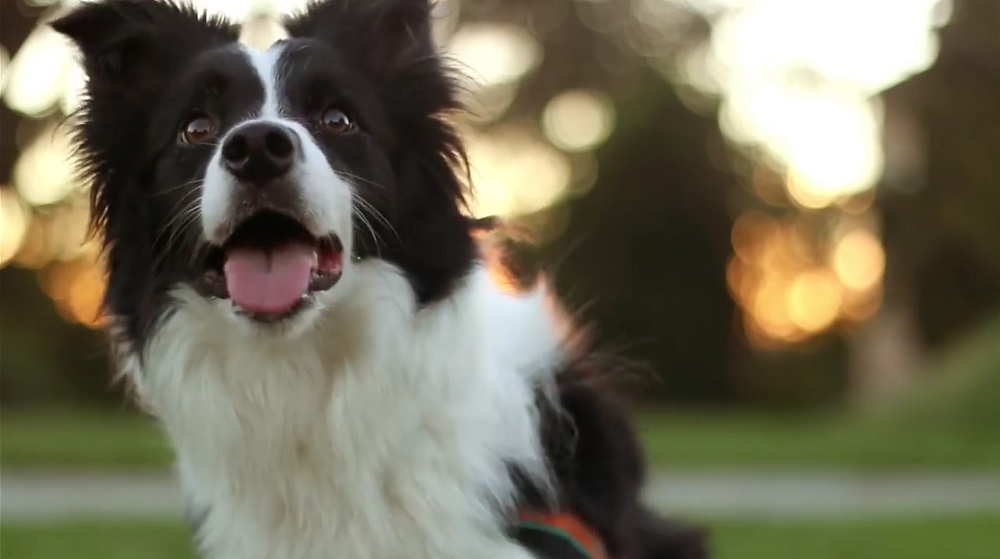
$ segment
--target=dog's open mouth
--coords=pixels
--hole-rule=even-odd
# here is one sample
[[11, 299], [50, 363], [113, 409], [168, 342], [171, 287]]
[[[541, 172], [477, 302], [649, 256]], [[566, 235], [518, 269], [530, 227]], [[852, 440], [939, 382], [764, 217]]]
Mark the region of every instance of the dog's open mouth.
[[343, 270], [343, 248], [340, 240], [335, 234], [316, 239], [295, 219], [271, 212], [262, 212], [242, 223], [222, 246], [212, 249], [205, 262], [205, 271], [202, 277], [206, 290], [211, 296], [230, 299], [240, 311], [258, 320], [271, 321], [287, 317], [299, 310], [308, 302], [314, 293], [329, 290], [339, 281]]

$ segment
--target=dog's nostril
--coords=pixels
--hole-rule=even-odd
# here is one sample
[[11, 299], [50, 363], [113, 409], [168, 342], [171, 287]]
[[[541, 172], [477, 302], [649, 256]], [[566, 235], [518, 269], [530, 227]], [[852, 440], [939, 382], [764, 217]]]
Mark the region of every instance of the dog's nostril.
[[282, 125], [270, 122], [252, 122], [240, 126], [233, 130], [229, 138], [225, 141], [220, 153], [223, 164], [234, 177], [246, 184], [265, 185], [287, 174], [294, 164], [296, 155], [301, 147], [293, 131]]
[[249, 158], [250, 152], [250, 143], [245, 135], [237, 134], [227, 140], [223, 146], [221, 156], [230, 164], [240, 164], [244, 162]]
[[280, 130], [270, 130], [265, 136], [265, 148], [268, 153], [277, 159], [290, 159], [294, 153], [294, 145], [288, 134]]

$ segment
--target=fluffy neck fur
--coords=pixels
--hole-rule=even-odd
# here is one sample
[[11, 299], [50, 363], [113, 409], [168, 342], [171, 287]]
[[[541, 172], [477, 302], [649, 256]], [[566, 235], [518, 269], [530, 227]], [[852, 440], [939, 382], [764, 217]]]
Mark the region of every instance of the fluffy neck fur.
[[501, 294], [479, 267], [450, 298], [419, 309], [405, 279], [393, 266], [373, 260], [357, 266], [338, 289], [355, 295], [325, 311], [308, 331], [286, 336], [250, 331], [203, 299], [183, 291], [176, 293], [179, 304], [147, 345], [140, 370], [130, 371], [141, 396], [163, 424], [175, 446], [184, 492], [202, 521], [198, 539], [209, 557], [223, 559], [425, 558], [527, 557], [526, 552], [506, 539], [501, 518], [514, 504], [515, 488], [509, 474], [511, 465], [545, 482], [546, 466], [538, 435], [536, 398], [560, 360], [559, 339], [546, 310], [543, 292], [519, 298]]

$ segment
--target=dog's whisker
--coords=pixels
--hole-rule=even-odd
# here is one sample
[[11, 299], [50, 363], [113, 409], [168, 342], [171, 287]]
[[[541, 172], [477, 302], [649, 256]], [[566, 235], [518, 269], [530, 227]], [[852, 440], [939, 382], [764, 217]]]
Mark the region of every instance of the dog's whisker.
[[376, 208], [369, 202], [355, 193], [352, 193], [352, 198], [359, 207], [358, 215], [360, 216], [366, 213], [370, 215], [390, 231], [398, 241], [403, 242], [398, 232], [388, 219]]
[[174, 212], [172, 216], [158, 231], [154, 242], [159, 240], [162, 235], [172, 230], [177, 222], [186, 219], [186, 215], [197, 210], [199, 201], [196, 190], [182, 196], [174, 205], [171, 211]]
[[[154, 192], [154, 196], [162, 196], [173, 192], [180, 189], [188, 188], [196, 186], [201, 186], [204, 179], [199, 178], [176, 185], [162, 190], [155, 193]], [[197, 192], [197, 189], [192, 189], [192, 191]]]
[[386, 187], [380, 183], [364, 177], [344, 171], [340, 170], [335, 170], [335, 173], [341, 176], [341, 177], [356, 180], [376, 187], [382, 189], [386, 189]]
[[175, 214], [160, 231], [154, 240], [154, 244], [158, 243], [166, 233], [168, 236], [164, 244], [163, 251], [164, 254], [170, 254], [178, 241], [182, 238], [190, 228], [190, 225], [196, 221], [200, 215], [198, 200], [194, 199], [187, 202], [186, 206]]
[[380, 238], [372, 226], [369, 220], [362, 213], [358, 213], [357, 216], [361, 221], [364, 226], [368, 229], [369, 233], [372, 237], [372, 239], [375, 244], [377, 255], [381, 258], [382, 254], [381, 252], [382, 242]]

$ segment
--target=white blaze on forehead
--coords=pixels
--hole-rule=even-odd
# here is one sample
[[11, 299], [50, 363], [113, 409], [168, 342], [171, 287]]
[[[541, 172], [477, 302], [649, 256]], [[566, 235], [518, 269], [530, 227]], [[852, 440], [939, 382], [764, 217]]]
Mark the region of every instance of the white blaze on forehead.
[[332, 169], [321, 146], [303, 124], [289, 117], [294, 111], [284, 95], [285, 76], [282, 71], [282, 54], [287, 44], [279, 43], [262, 52], [244, 45], [239, 46], [248, 64], [257, 75], [263, 94], [260, 104], [250, 110], [223, 135], [205, 173], [201, 207], [203, 228], [207, 239], [220, 245], [230, 231], [235, 210], [245, 193], [240, 183], [224, 166], [220, 148], [237, 129], [254, 122], [269, 122], [285, 127], [300, 139], [301, 155], [288, 176], [296, 194], [304, 202], [299, 219], [316, 237], [335, 232], [347, 248], [352, 243], [353, 186]]
[[280, 82], [278, 72], [279, 64], [284, 44], [274, 44], [268, 50], [260, 51], [247, 46], [241, 46], [248, 60], [255, 70], [261, 82], [264, 93], [264, 99], [258, 113], [258, 117], [277, 119], [281, 116], [280, 89]]

